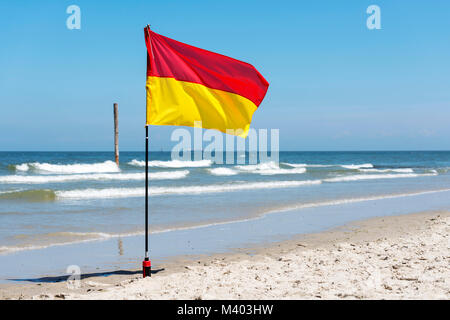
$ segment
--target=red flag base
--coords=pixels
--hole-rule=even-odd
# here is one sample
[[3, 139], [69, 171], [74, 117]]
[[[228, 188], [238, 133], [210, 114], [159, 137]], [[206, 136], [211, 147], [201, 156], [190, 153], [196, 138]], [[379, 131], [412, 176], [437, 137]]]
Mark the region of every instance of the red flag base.
[[143, 277], [151, 277], [151, 262], [148, 258], [145, 258], [144, 262], [143, 260]]

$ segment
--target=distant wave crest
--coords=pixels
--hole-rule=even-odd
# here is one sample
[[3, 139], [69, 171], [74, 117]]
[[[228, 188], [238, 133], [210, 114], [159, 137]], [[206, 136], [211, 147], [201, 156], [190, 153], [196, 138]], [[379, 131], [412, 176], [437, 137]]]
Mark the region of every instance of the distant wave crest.
[[[32, 184], [55, 183], [78, 181], [115, 180], [121, 181], [144, 180], [146, 175], [143, 173], [106, 173], [104, 174], [84, 174], [62, 175], [37, 175], [31, 176], [18, 175], [0, 176], [0, 183], [21, 184]], [[189, 174], [189, 170], [183, 170], [179, 171], [153, 172], [149, 173], [149, 179], [154, 180], [161, 180], [180, 179], [184, 178]]]
[[429, 176], [434, 176], [438, 174], [434, 173], [426, 174], [404, 173], [405, 174], [400, 173], [398, 174], [362, 174], [347, 176], [341, 176], [332, 178], [324, 179], [325, 182], [339, 182], [354, 181], [365, 180], [386, 179], [410, 178]]
[[[187, 161], [176, 160], [164, 161], [159, 161], [156, 160], [148, 162], [149, 167], [174, 168], [179, 168], [208, 167], [212, 165], [212, 161], [210, 160]], [[134, 159], [131, 161], [127, 163], [130, 165], [140, 167], [144, 167], [145, 165], [145, 161]]]
[[303, 164], [291, 163], [282, 163], [282, 164], [293, 167], [300, 168], [304, 167], [317, 168], [338, 167], [340, 167], [351, 170], [356, 170], [364, 168], [374, 168], [373, 164], [369, 163], [361, 164], [307, 164], [301, 163]]
[[26, 163], [14, 166], [16, 171], [21, 171], [23, 172], [32, 170], [41, 172], [66, 174], [87, 173], [107, 173], [120, 172], [119, 168], [115, 162], [109, 160], [104, 162], [99, 163], [83, 164], [60, 164], [40, 163], [36, 162], [32, 163]]
[[360, 168], [357, 170], [362, 172], [377, 173], [391, 172], [402, 173], [414, 173], [414, 170], [411, 168], [403, 168], [385, 169], [368, 169]]
[[237, 171], [230, 168], [220, 167], [218, 168], [214, 168], [208, 169], [209, 172], [214, 175], [219, 176], [228, 176], [237, 175], [238, 173]]
[[274, 162], [267, 162], [254, 165], [245, 165], [235, 166], [235, 168], [241, 171], [252, 173], [255, 173], [263, 175], [271, 175], [292, 174], [301, 174], [306, 172], [306, 168], [302, 167], [299, 167], [291, 169], [280, 168], [279, 164]]
[[364, 164], [357, 164], [345, 165], [341, 165], [341, 167], [348, 169], [355, 170], [365, 168], [373, 168], [373, 165], [370, 163], [366, 163]]

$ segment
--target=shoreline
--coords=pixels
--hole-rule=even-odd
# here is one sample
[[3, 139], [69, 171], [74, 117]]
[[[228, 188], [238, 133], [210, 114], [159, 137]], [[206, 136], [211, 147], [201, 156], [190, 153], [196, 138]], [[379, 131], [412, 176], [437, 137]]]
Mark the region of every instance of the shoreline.
[[[180, 231], [204, 228], [229, 224], [247, 222], [263, 218], [264, 216], [286, 212], [291, 212], [297, 210], [316, 208], [365, 202], [401, 198], [418, 196], [430, 194], [438, 194], [444, 192], [449, 192], [450, 188], [443, 188], [441, 189], [420, 191], [405, 193], [400, 193], [379, 195], [356, 198], [348, 198], [305, 203], [300, 205], [288, 205], [252, 215], [244, 215], [235, 219], [228, 220], [224, 219], [220, 220], [212, 220], [201, 223], [183, 223], [178, 225], [168, 226], [160, 226], [148, 232], [150, 236], [162, 233], [166, 233], [174, 231]], [[123, 234], [119, 233], [113, 234], [104, 233], [105, 236], [98, 238], [91, 238], [76, 240], [65, 242], [56, 242], [56, 243], [21, 246], [0, 247], [0, 255], [14, 254], [18, 252], [34, 250], [44, 250], [52, 247], [67, 246], [114, 239], [120, 239], [138, 236], [143, 236], [146, 231], [131, 231]], [[104, 234], [101, 232], [90, 232], [94, 234]]]
[[[141, 279], [141, 270], [125, 270], [118, 274], [105, 272], [87, 275], [83, 278], [79, 289], [68, 289], [66, 281], [58, 282], [14, 283], [0, 285], [0, 299], [197, 299], [338, 299], [345, 298], [368, 299], [406, 299], [411, 298], [450, 299], [450, 258], [449, 231], [450, 211], [429, 211], [424, 212], [359, 220], [318, 233], [300, 234], [283, 241], [267, 243], [210, 255], [180, 256], [168, 259], [166, 263], [155, 266], [153, 278]], [[360, 282], [367, 290], [358, 289]], [[429, 279], [422, 278], [429, 270]], [[249, 283], [242, 287], [242, 281]]]

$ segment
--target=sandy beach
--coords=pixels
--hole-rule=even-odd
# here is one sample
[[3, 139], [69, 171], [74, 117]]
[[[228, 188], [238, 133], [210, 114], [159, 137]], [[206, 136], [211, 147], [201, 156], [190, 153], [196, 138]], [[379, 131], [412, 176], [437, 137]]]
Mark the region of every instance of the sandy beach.
[[[6, 300], [85, 300], [144, 300], [145, 304], [185, 305], [177, 316], [198, 316], [184, 303], [219, 305], [221, 300], [237, 300], [244, 308], [245, 300], [285, 300], [278, 304], [295, 305], [290, 314], [302, 312], [294, 300], [397, 300], [450, 300], [450, 125], [449, 59], [450, 1], [428, 2], [409, 1], [407, 10], [395, 0], [364, 4], [359, 1], [218, 2], [211, 5], [189, 1], [141, 1], [104, 3], [100, 1], [81, 1], [75, 4], [47, 1], [2, 1], [3, 56], [0, 60], [3, 114], [0, 118], [0, 302], [12, 304]], [[258, 315], [255, 302], [247, 311], [222, 309], [222, 315]]]
[[156, 273], [150, 278], [142, 279], [138, 270], [130, 270], [128, 274], [83, 278], [79, 289], [68, 289], [66, 282], [13, 285], [1, 285], [0, 298], [5, 299], [450, 299], [450, 212], [426, 212], [413, 214], [377, 218], [358, 222], [325, 232], [300, 236], [288, 241], [276, 243], [264, 248], [241, 249], [237, 252], [210, 256], [194, 260], [190, 257], [182, 257], [154, 269], [163, 270]]

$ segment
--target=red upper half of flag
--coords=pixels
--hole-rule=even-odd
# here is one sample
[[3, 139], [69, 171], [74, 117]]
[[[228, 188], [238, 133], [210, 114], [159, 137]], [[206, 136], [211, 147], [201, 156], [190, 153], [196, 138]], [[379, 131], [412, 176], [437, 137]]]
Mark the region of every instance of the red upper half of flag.
[[256, 106], [260, 105], [267, 91], [269, 84], [259, 72], [250, 64], [219, 54], [192, 46], [163, 36], [145, 28], [145, 37], [148, 53], [147, 76], [167, 77], [174, 78], [177, 80], [201, 84], [209, 88], [221, 90], [237, 94], [246, 98], [253, 102]]

